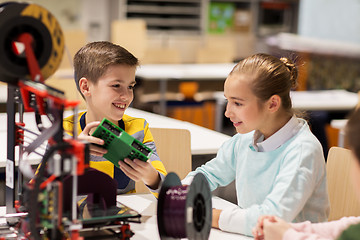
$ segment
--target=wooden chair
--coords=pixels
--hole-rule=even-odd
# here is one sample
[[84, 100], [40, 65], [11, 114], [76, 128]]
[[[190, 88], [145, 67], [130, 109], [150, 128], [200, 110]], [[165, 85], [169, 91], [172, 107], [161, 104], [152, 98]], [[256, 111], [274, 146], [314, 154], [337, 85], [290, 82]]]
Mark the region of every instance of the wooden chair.
[[352, 185], [351, 181], [349, 177], [350, 173], [349, 172], [352, 166], [352, 158], [351, 151], [347, 149], [338, 147], [332, 147], [329, 151], [326, 168], [327, 172], [327, 177], [328, 189], [330, 201], [330, 212], [329, 221], [333, 220], [337, 220], [345, 216], [360, 216], [360, 204], [357, 198]]
[[[182, 179], [190, 172], [192, 168], [191, 157], [191, 144], [190, 131], [186, 129], [179, 129], [157, 128], [149, 128], [154, 138], [158, 153], [168, 173], [170, 172], [174, 172]], [[145, 185], [141, 182], [137, 182], [135, 187], [137, 193], [141, 193], [149, 191]]]

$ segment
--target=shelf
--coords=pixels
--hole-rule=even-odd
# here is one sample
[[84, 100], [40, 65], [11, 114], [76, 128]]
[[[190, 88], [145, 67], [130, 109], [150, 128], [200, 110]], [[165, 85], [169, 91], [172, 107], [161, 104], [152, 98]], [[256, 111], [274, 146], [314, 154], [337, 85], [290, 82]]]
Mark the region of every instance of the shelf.
[[147, 27], [150, 32], [156, 30], [164, 32], [173, 33], [177, 31], [184, 33], [188, 32], [192, 34], [196, 33], [200, 34], [204, 28], [204, 24], [203, 20], [206, 16], [206, 4], [208, 0], [164, 0], [160, 1], [150, 0], [123, 0], [124, 18], [130, 19], [140, 18], [146, 20]]
[[127, 9], [127, 12], [131, 14], [132, 13], [146, 14], [165, 15], [171, 14], [182, 15], [198, 15], [201, 10], [200, 7], [195, 7], [191, 6], [187, 7], [171, 6], [149, 6], [129, 5]]
[[[145, 20], [150, 34], [153, 31], [173, 34], [177, 32], [193, 34], [203, 34], [207, 32], [208, 27], [209, 15], [208, 11], [211, 3], [232, 3], [235, 7], [235, 11], [247, 11], [250, 19], [246, 27], [247, 31], [253, 32], [256, 36], [265, 36], [275, 34], [282, 31], [297, 33], [297, 20], [299, 0], [156, 0], [120, 0], [121, 19], [133, 19], [140, 18]], [[281, 9], [277, 8], [273, 9], [269, 9], [263, 6], [278, 7], [283, 5], [288, 7]]]

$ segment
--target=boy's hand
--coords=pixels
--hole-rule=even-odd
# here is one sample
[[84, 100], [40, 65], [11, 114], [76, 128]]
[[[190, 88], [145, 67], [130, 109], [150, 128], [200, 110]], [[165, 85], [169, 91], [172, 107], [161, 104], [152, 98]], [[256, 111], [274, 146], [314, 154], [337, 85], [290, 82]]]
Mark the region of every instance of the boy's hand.
[[94, 130], [99, 124], [100, 126], [100, 122], [98, 121], [94, 122], [92, 122], [86, 125], [83, 131], [78, 135], [78, 139], [81, 140], [83, 140], [93, 144], [90, 144], [90, 154], [93, 155], [98, 156], [102, 156], [107, 153], [107, 150], [104, 148], [94, 145], [95, 144], [99, 145], [103, 145], [104, 143], [105, 142], [101, 139], [90, 135], [94, 128]]
[[121, 170], [129, 177], [135, 181], [142, 181], [148, 186], [152, 189], [157, 189], [159, 185], [160, 181], [160, 177], [158, 173], [155, 168], [150, 164], [152, 163], [142, 161], [138, 159], [131, 160], [125, 157], [124, 161], [119, 161], [119, 165]]

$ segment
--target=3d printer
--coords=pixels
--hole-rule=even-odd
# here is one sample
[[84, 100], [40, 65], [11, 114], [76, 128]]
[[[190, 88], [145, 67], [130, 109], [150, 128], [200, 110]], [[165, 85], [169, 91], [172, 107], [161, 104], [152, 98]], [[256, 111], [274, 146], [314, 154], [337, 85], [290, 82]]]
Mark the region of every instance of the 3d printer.
[[[8, 145], [6, 167], [6, 215], [8, 226], [0, 229], [0, 238], [11, 239], [79, 239], [82, 232], [94, 231], [98, 233], [97, 238], [102, 234], [120, 239], [129, 239], [132, 235], [129, 224], [130, 221], [140, 222], [140, 214], [116, 202], [116, 186], [111, 178], [100, 172], [89, 168], [89, 145], [77, 140], [64, 138], [62, 123], [64, 108], [72, 108], [76, 115], [79, 102], [66, 100], [63, 92], [46, 85], [43, 81], [56, 71], [62, 59], [64, 48], [64, 38], [59, 24], [52, 14], [39, 5], [15, 2], [0, 3], [0, 81], [8, 83], [7, 123]], [[47, 141], [47, 148], [41, 162], [36, 174], [25, 157], [31, 154], [39, 154], [38, 147]], [[39, 133], [27, 129], [22, 117], [25, 112], [33, 112]], [[88, 194], [88, 202], [86, 211], [78, 212], [77, 199], [78, 194]], [[106, 192], [92, 184], [93, 178], [109, 186]], [[45, 128], [41, 117], [49, 118], [51, 126]], [[34, 138], [30, 141], [24, 141], [24, 136], [27, 132]], [[19, 147], [18, 168], [16, 168], [15, 151]], [[15, 182], [19, 183], [15, 189]], [[86, 186], [91, 185], [91, 189]]]

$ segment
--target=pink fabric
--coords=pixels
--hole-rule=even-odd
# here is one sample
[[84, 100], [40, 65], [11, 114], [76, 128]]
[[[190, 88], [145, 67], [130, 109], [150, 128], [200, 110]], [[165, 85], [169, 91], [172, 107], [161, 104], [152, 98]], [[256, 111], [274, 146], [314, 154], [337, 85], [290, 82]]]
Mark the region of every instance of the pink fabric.
[[286, 231], [284, 235], [282, 240], [331, 240], [335, 239], [347, 228], [351, 225], [356, 224], [360, 222], [360, 217], [345, 217], [340, 220], [322, 223], [318, 223], [312, 224], [308, 221], [304, 222], [291, 224], [292, 228]]

